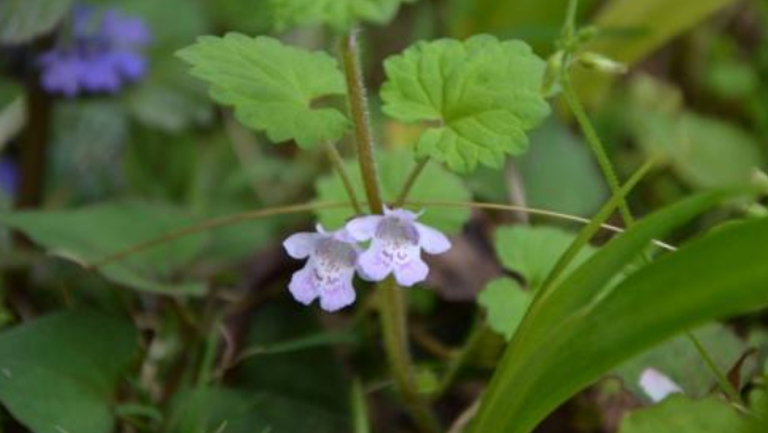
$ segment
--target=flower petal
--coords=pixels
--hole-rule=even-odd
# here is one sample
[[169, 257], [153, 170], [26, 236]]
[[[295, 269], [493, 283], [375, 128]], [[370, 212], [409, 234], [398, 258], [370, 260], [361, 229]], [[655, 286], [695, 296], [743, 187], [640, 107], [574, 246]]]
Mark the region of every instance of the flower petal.
[[406, 263], [394, 267], [394, 274], [397, 281], [401, 286], [408, 287], [425, 280], [429, 272], [429, 268], [420, 257], [417, 256], [412, 260]]
[[381, 281], [387, 277], [392, 270], [392, 260], [387, 260], [383, 253], [382, 249], [375, 241], [374, 244], [366, 251], [359, 256], [357, 265], [361, 277], [368, 281]]
[[320, 236], [317, 233], [303, 232], [301, 233], [297, 233], [287, 238], [283, 243], [283, 245], [288, 255], [296, 259], [303, 259], [308, 257], [314, 250], [317, 241]]
[[289, 284], [289, 290], [296, 301], [306, 305], [311, 304], [319, 295], [318, 291], [313, 280], [311, 264], [307, 264], [304, 268], [294, 273]]
[[451, 241], [442, 233], [435, 229], [420, 223], [415, 223], [417, 229], [420, 236], [420, 245], [425, 252], [432, 254], [443, 254], [451, 248]]
[[383, 217], [379, 215], [370, 215], [368, 216], [362, 216], [353, 219], [346, 224], [346, 230], [352, 237], [354, 239], [358, 241], [367, 241], [374, 237], [379, 224]]
[[684, 392], [679, 385], [663, 373], [653, 368], [647, 368], [642, 373], [638, 384], [654, 403], [657, 403], [663, 400], [671, 394]]
[[323, 310], [330, 312], [334, 312], [352, 304], [356, 298], [356, 293], [351, 282], [352, 276], [351, 274], [349, 280], [347, 280], [331, 287], [325, 287], [321, 290], [320, 297], [320, 305]]

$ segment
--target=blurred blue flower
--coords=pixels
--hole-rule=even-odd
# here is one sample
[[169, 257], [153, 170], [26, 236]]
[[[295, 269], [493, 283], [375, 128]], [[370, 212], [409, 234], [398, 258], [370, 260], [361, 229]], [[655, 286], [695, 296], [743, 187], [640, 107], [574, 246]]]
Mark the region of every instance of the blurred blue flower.
[[41, 84], [47, 91], [72, 97], [82, 93], [115, 93], [127, 84], [138, 80], [147, 73], [147, 60], [142, 51], [151, 41], [152, 35], [145, 23], [139, 18], [124, 15], [113, 8], [100, 12], [91, 7], [80, 5], [73, 8], [73, 17], [70, 29], [53, 49], [41, 55], [38, 60], [41, 68]]
[[10, 197], [14, 197], [17, 191], [19, 179], [18, 178], [18, 170], [16, 164], [12, 161], [8, 159], [0, 159], [0, 190]]

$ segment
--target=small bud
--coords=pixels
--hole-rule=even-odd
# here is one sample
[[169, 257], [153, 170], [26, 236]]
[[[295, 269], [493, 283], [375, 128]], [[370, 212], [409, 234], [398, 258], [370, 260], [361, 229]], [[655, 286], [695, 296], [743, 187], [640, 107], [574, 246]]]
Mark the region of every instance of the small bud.
[[600, 33], [600, 29], [594, 26], [588, 26], [579, 30], [576, 36], [576, 43], [581, 45], [589, 42], [593, 40]]
[[758, 169], [754, 169], [752, 176], [752, 183], [758, 188], [759, 188], [762, 193], [768, 195], [768, 174]]
[[587, 52], [579, 55], [577, 61], [585, 68], [611, 74], [621, 74], [626, 73], [628, 69], [626, 65], [599, 54], [591, 52]]
[[554, 96], [560, 90], [557, 84], [558, 84], [560, 75], [562, 73], [563, 67], [564, 51], [560, 50], [553, 54], [548, 60], [542, 87], [542, 94], [546, 97]]

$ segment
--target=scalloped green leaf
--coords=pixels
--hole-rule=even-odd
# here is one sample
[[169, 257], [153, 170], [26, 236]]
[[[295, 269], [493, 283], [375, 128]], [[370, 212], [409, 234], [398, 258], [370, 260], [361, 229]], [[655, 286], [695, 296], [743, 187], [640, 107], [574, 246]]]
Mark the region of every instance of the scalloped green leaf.
[[488, 326], [509, 341], [512, 337], [522, 321], [525, 314], [533, 299], [532, 292], [523, 290], [517, 281], [506, 277], [491, 281], [478, 296], [477, 302], [486, 309]]
[[[427, 164], [409, 194], [409, 200], [434, 200], [469, 201], [472, 195], [458, 176], [435, 164]], [[409, 174], [415, 165], [411, 153], [406, 151], [391, 151], [379, 153], [378, 158], [382, 197], [387, 203], [396, 199]], [[470, 218], [470, 211], [465, 208], [433, 209], [427, 207], [420, 221], [446, 232], [453, 233], [460, 231], [462, 227]], [[337, 174], [333, 172], [319, 179], [316, 185], [318, 199], [322, 202], [336, 202], [349, 200], [345, 189]], [[345, 209], [325, 209], [317, 212], [319, 222], [329, 228], [335, 229], [344, 225], [345, 221], [355, 215], [352, 207]], [[355, 160], [346, 160], [345, 167], [350, 176], [358, 198], [362, 200], [365, 196], [358, 164]], [[411, 207], [412, 210], [419, 211], [423, 207]]]
[[181, 50], [176, 54], [192, 65], [191, 74], [211, 83], [210, 95], [216, 102], [234, 107], [237, 118], [247, 126], [265, 133], [272, 142], [282, 142], [294, 139], [301, 147], [310, 148], [320, 143], [338, 141], [351, 125], [345, 114], [333, 107], [314, 107], [321, 101], [330, 97], [344, 95], [346, 90], [343, 76], [335, 59], [324, 52], [312, 52], [289, 46], [273, 38], [262, 36], [253, 38], [237, 33], [229, 33], [222, 37], [206, 36], [199, 38], [195, 44]]
[[[495, 235], [496, 252], [503, 266], [520, 273], [525, 279], [530, 289], [535, 291], [542, 285], [560, 257], [568, 248], [575, 239], [576, 235], [555, 227], [541, 226], [511, 226], [499, 228]], [[569, 267], [568, 271], [575, 269], [582, 264], [593, 255], [596, 249], [587, 244], [577, 255]]]
[[528, 45], [519, 40], [501, 41], [492, 36], [480, 35], [464, 41], [444, 39], [428, 42], [419, 42], [402, 53], [385, 60], [387, 80], [382, 89], [383, 111], [392, 118], [408, 123], [423, 122], [427, 128], [418, 140], [417, 151], [420, 156], [430, 156], [459, 172], [473, 171], [479, 163], [496, 168], [500, 168], [507, 154], [523, 154], [528, 148], [527, 132], [539, 124], [550, 112], [549, 106], [540, 92], [546, 63], [533, 53]]
[[658, 405], [643, 409], [634, 411], [625, 416], [620, 429], [619, 433], [719, 433], [744, 431], [748, 418], [742, 417], [726, 402], [714, 397], [701, 400], [692, 400], [680, 395], [674, 395]]
[[281, 30], [308, 25], [326, 24], [335, 30], [341, 32], [348, 31], [356, 22], [366, 22], [376, 24], [386, 24], [394, 17], [402, 3], [411, 3], [417, 0], [271, 0], [272, 10], [275, 26]]

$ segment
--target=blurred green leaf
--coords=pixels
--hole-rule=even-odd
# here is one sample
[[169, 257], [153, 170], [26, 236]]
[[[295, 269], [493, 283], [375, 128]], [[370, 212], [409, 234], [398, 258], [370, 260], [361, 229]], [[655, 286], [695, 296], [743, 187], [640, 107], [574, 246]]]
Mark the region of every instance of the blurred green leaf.
[[[679, 35], [689, 30], [718, 10], [736, 1], [734, 0], [682, 0], [671, 2], [664, 0], [645, 0], [641, 1], [613, 1], [608, 3], [591, 23], [602, 29], [626, 32], [626, 36], [615, 35], [598, 38], [584, 49], [603, 55], [624, 64], [631, 65], [641, 60]], [[577, 89], [588, 105], [598, 101], [614, 78], [609, 75], [599, 74], [589, 71], [580, 72], [576, 77]]]
[[597, 169], [593, 156], [583, 141], [577, 138], [561, 123], [549, 120], [540, 128], [533, 131], [531, 135], [531, 148], [527, 153], [514, 159], [523, 179], [523, 187], [530, 206], [583, 216], [592, 215], [608, 197], [608, 190], [605, 182]]
[[543, 60], [533, 54], [529, 46], [521, 41], [500, 41], [493, 36], [479, 35], [462, 42], [448, 39], [417, 43], [401, 54], [391, 57], [385, 61], [387, 80], [381, 91], [384, 112], [391, 117], [407, 123], [425, 123], [428, 128], [422, 133], [417, 146], [419, 156], [428, 156], [445, 163], [455, 172], [472, 172], [479, 163], [496, 168], [502, 166], [506, 154], [523, 154], [529, 146], [526, 132], [539, 124], [549, 113], [549, 106], [540, 93], [545, 65]]
[[[196, 220], [170, 207], [137, 202], [114, 202], [79, 209], [47, 212], [39, 211], [0, 213], [0, 223], [21, 231], [52, 254], [68, 259], [80, 264], [88, 264], [135, 244], [192, 224]], [[99, 272], [111, 281], [135, 289], [173, 295], [199, 295], [205, 291], [205, 286], [201, 283], [183, 279], [181, 271], [186, 270], [190, 262], [199, 255], [207, 239], [206, 235], [192, 235], [166, 243], [150, 250], [128, 256], [122, 260], [99, 268]]]
[[[529, 288], [533, 291], [538, 290], [554, 267], [560, 257], [576, 238], [576, 235], [555, 227], [535, 226], [519, 226], [504, 227], [497, 229], [495, 236], [495, 245], [497, 254], [503, 266], [520, 273], [525, 279]], [[586, 261], [596, 250], [587, 244], [579, 252], [566, 271], [572, 271]]]
[[69, 10], [73, 0], [3, 0], [0, 4], [0, 44], [19, 44], [27, 42], [41, 35], [52, 31]]
[[673, 88], [647, 77], [640, 77], [633, 82], [630, 89], [632, 105], [628, 112], [628, 124], [638, 143], [648, 154], [668, 163], [681, 178], [693, 187], [707, 189], [748, 185], [754, 170], [765, 166], [758, 141], [738, 127], [717, 118], [703, 116], [683, 110], [679, 93]]
[[[502, 38], [519, 38], [531, 43], [540, 55], [547, 55], [554, 47], [553, 41], [559, 36], [561, 27], [565, 17], [568, 0], [521, 0], [509, 1], [487, 0], [451, 0], [449, 9], [452, 34], [459, 38], [465, 38], [478, 33], [491, 33]], [[584, 16], [591, 10], [594, 0], [581, 0], [579, 15]]]
[[763, 256], [760, 252], [768, 241], [768, 218], [731, 224], [685, 246], [676, 252], [666, 255], [634, 273], [617, 285], [606, 286], [614, 276], [646, 247], [651, 239], [662, 237], [672, 229], [686, 222], [721, 199], [721, 194], [707, 194], [693, 197], [644, 219], [623, 235], [610, 242], [545, 296], [535, 302], [505, 352], [473, 426], [474, 432], [503, 431], [514, 433], [528, 433], [551, 411], [568, 398], [626, 359], [680, 332], [710, 320], [738, 314], [768, 303], [768, 268], [762, 266]]
[[35, 433], [56, 433], [67, 432], [90, 433], [108, 433], [114, 430], [112, 407], [120, 379], [136, 354], [136, 333], [129, 323], [114, 316], [87, 310], [72, 310], [47, 316], [0, 333], [0, 400], [15, 418]]
[[523, 291], [519, 284], [515, 280], [508, 278], [501, 278], [495, 280], [488, 284], [478, 296], [478, 303], [486, 309], [488, 326], [496, 332], [504, 336], [506, 340], [510, 340], [516, 331], [524, 316], [532, 300], [532, 296], [531, 292]]
[[[697, 398], [704, 397], [717, 385], [716, 380], [712, 375], [710, 368], [706, 365], [690, 339], [684, 336], [678, 336], [632, 359], [617, 369], [616, 373], [621, 376], [626, 387], [639, 398], [649, 402], [648, 396], [639, 385], [639, 379], [646, 368], [654, 368], [670, 378], [682, 388], [686, 395]], [[735, 365], [746, 349], [746, 344], [723, 326], [718, 324], [711, 324], [692, 332], [708, 351], [720, 371], [728, 371]]]
[[409, 3], [417, 0], [269, 0], [271, 5], [276, 27], [281, 30], [309, 25], [326, 24], [339, 32], [348, 32], [355, 23], [362, 22], [377, 24], [384, 24], [390, 21], [394, 16], [402, 3]]
[[191, 74], [211, 83], [211, 96], [221, 104], [234, 106], [236, 115], [245, 125], [260, 131], [264, 131], [273, 142], [282, 142], [293, 139], [301, 146], [307, 148], [326, 142], [335, 142], [344, 135], [349, 126], [349, 121], [343, 113], [333, 108], [317, 108], [313, 106], [319, 99], [345, 94], [344, 78], [335, 59], [323, 52], [311, 52], [286, 45], [275, 39], [263, 36], [252, 38], [236, 33], [229, 33], [223, 37], [206, 36], [199, 38], [197, 43], [178, 52], [178, 56], [192, 65]]
[[624, 417], [619, 433], [714, 433], [737, 432], [746, 425], [746, 420], [724, 401], [714, 397], [696, 401], [679, 395], [675, 395], [652, 407], [631, 412]]
[[[471, 195], [458, 176], [449, 172], [436, 164], [428, 164], [411, 190], [408, 199], [413, 201], [432, 200], [469, 201]], [[388, 203], [396, 199], [415, 163], [409, 151], [388, 151], [380, 153], [377, 162], [380, 167], [380, 174], [382, 198]], [[470, 210], [461, 208], [449, 209], [427, 209], [420, 220], [424, 223], [450, 233], [459, 232], [470, 216]], [[318, 180], [316, 186], [318, 201], [325, 202], [348, 201], [348, 196], [337, 174], [333, 172]], [[328, 228], [336, 229], [342, 226], [348, 218], [355, 215], [351, 207], [347, 209], [331, 209], [317, 211], [319, 221]], [[349, 160], [344, 163], [350, 176], [358, 197], [364, 197], [359, 165], [353, 160]], [[422, 210], [416, 206], [415, 211]]]

